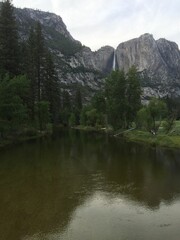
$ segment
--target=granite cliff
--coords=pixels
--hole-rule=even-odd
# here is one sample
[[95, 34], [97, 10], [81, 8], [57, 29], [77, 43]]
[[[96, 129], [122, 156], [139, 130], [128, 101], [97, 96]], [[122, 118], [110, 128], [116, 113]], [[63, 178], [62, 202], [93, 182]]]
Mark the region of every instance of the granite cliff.
[[42, 24], [42, 27], [46, 42], [46, 45], [51, 51], [54, 54], [56, 66], [58, 72], [59, 80], [63, 88], [70, 89], [75, 84], [80, 84], [85, 88], [85, 93], [92, 93], [102, 87], [104, 81], [104, 77], [111, 71], [114, 52], [114, 48], [107, 46], [103, 47], [94, 53], [91, 49], [87, 47], [82, 45], [79, 41], [75, 40], [68, 31], [61, 17], [49, 12], [45, 12], [37, 10], [29, 9], [21, 9], [15, 8], [15, 14], [19, 28], [19, 34], [22, 40], [27, 39], [28, 34], [31, 27], [38, 21]]
[[180, 52], [176, 43], [168, 41], [165, 39], [160, 39], [156, 41], [151, 34], [144, 34], [138, 38], [122, 43], [118, 46], [116, 51], [117, 67], [126, 71], [128, 70], [130, 66], [135, 65], [142, 76], [142, 84], [144, 91], [144, 96], [149, 97], [153, 95], [162, 97], [166, 95], [180, 96]]
[[168, 41], [165, 39], [160, 39], [156, 41], [151, 34], [145, 34], [135, 39], [120, 44], [115, 51], [111, 46], [106, 46], [94, 52], [88, 47], [84, 46], [78, 41], [74, 39], [68, 31], [61, 17], [49, 12], [43, 12], [38, 10], [28, 9], [15, 9], [15, 13], [19, 27], [19, 32], [21, 39], [26, 39], [30, 28], [38, 20], [42, 25], [47, 47], [51, 50], [54, 55], [59, 78], [59, 80], [64, 88], [70, 89], [75, 84], [81, 84], [87, 90], [86, 93], [91, 93], [103, 87], [105, 77], [112, 71], [114, 55], [115, 52], [116, 65], [116, 69], [123, 69], [126, 71], [134, 64], [143, 78], [141, 83], [144, 91], [143, 98], [147, 99], [152, 96], [158, 96], [162, 97], [168, 95], [175, 96], [180, 96], [180, 52], [176, 43]]

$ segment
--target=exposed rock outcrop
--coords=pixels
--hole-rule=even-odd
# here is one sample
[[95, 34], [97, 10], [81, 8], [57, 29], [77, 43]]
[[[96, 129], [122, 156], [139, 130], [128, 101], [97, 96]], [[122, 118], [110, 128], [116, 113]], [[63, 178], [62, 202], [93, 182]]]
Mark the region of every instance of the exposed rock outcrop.
[[74, 39], [68, 31], [61, 17], [58, 16], [52, 13], [29, 9], [15, 9], [15, 12], [19, 27], [19, 32], [22, 39], [26, 39], [30, 28], [37, 21], [41, 22], [46, 41], [47, 47], [51, 50], [54, 55], [59, 78], [64, 88], [70, 89], [72, 85], [78, 83], [85, 87], [90, 94], [104, 86], [104, 79], [113, 68], [114, 50], [115, 52], [116, 60], [116, 69], [123, 69], [126, 71], [134, 64], [143, 78], [141, 83], [144, 90], [144, 99], [147, 99], [152, 96], [162, 97], [167, 95], [180, 96], [180, 52], [176, 43], [171, 42], [164, 39], [155, 40], [151, 34], [145, 34], [139, 37], [120, 44], [116, 50], [110, 46], [106, 46], [94, 52], [88, 47], [84, 46], [78, 41]]
[[105, 46], [98, 50], [99, 51], [92, 52], [90, 48], [86, 47], [83, 48], [81, 52], [77, 53], [76, 56], [82, 65], [87, 68], [96, 70], [97, 71], [107, 74], [108, 73], [112, 70], [112, 65], [114, 52], [114, 48], [109, 46]]
[[164, 39], [160, 39], [156, 41], [151, 34], [144, 34], [138, 38], [122, 43], [118, 46], [116, 51], [117, 65], [119, 69], [123, 69], [126, 71], [134, 64], [143, 77], [142, 84], [144, 88], [144, 97], [158, 96], [162, 97], [167, 95], [180, 96], [180, 52], [176, 43], [171, 42]]
[[104, 78], [112, 69], [112, 65], [114, 50], [114, 48], [107, 46], [103, 47], [97, 51], [93, 52], [89, 47], [83, 46], [79, 41], [75, 40], [68, 31], [65, 24], [63, 22], [62, 18], [52, 13], [46, 12], [30, 9], [24, 8], [26, 9], [15, 9], [16, 18], [18, 22], [21, 39], [26, 39], [29, 33], [30, 28], [38, 21], [41, 23], [47, 46], [51, 50], [55, 57], [55, 60], [60, 82], [62, 83], [62, 87], [70, 89], [72, 85], [76, 84], [80, 84], [85, 87], [90, 94], [99, 89], [103, 86], [104, 82]]
[[[16, 8], [15, 11], [16, 18], [17, 20], [20, 24], [20, 33], [24, 34], [25, 37], [27, 37], [27, 33], [29, 29], [34, 23], [38, 21], [39, 22], [45, 27], [52, 28], [53, 30], [58, 32], [65, 36], [65, 37], [75, 41], [71, 35], [68, 31], [66, 26], [63, 21], [61, 17], [53, 13], [46, 12], [38, 10], [35, 10], [27, 8], [22, 9]], [[27, 26], [28, 24], [29, 26], [29, 27]]]

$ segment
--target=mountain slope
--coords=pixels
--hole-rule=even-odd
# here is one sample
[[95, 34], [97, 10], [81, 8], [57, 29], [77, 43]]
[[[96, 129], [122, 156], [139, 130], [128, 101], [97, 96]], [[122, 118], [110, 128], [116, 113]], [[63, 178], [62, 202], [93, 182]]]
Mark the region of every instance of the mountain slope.
[[151, 34], [144, 34], [138, 38], [122, 43], [117, 47], [116, 53], [117, 65], [119, 69], [123, 69], [126, 71], [134, 64], [143, 77], [142, 84], [144, 88], [144, 93], [145, 97], [154, 95], [163, 97], [168, 94], [175, 96], [180, 96], [180, 52], [176, 43], [171, 42], [164, 39], [160, 39], [156, 41]]
[[145, 34], [139, 37], [123, 43], [119, 44], [116, 50], [109, 46], [103, 47], [97, 51], [93, 52], [90, 48], [83, 46], [80, 42], [75, 40], [68, 31], [61, 17], [58, 16], [52, 13], [24, 8], [26, 9], [15, 9], [15, 12], [19, 27], [19, 32], [22, 39], [26, 39], [30, 29], [38, 20], [42, 25], [43, 31], [45, 36], [47, 47], [51, 50], [54, 55], [60, 82], [64, 88], [71, 89], [73, 85], [80, 84], [86, 89], [85, 94], [93, 93], [95, 91], [103, 87], [104, 79], [110, 72], [113, 68], [114, 52], [116, 57], [116, 69], [124, 69], [126, 72], [132, 65], [136, 66], [142, 77], [142, 86], [144, 90], [144, 98], [148, 98], [152, 96], [158, 96], [162, 97], [167, 95], [180, 96], [180, 52], [176, 43], [171, 42], [164, 39], [155, 40], [151, 34]]
[[47, 46], [51, 51], [54, 54], [57, 71], [58, 71], [59, 79], [63, 87], [67, 89], [72, 89], [73, 85], [80, 84], [85, 87], [85, 95], [89, 95], [102, 87], [104, 80], [104, 76], [112, 70], [112, 65], [111, 67], [114, 52], [114, 48], [106, 46], [95, 52], [92, 52], [90, 48], [84, 46], [78, 41], [74, 40], [68, 31], [65, 25], [60, 17], [52, 13], [46, 12], [30, 9], [19, 9], [15, 8], [15, 13], [19, 28], [19, 33], [22, 40], [27, 38], [30, 28], [38, 21], [41, 23]]

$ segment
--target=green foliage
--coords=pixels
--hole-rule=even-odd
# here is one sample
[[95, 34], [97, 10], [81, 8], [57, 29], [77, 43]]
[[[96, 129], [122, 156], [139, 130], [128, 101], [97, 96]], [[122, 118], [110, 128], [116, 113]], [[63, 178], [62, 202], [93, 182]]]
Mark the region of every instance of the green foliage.
[[[56, 124], [62, 123], [65, 125], [69, 125], [79, 124], [80, 120], [80, 115], [82, 108], [82, 102], [81, 91], [77, 88], [75, 94], [70, 96], [68, 91], [63, 91], [63, 96], [61, 96], [61, 90], [52, 55], [46, 48], [47, 46], [43, 34], [52, 31], [50, 28], [41, 26], [40, 22], [35, 23], [31, 29], [27, 40], [21, 43], [21, 46], [18, 46], [18, 38], [15, 18], [13, 14], [13, 7], [10, 0], [6, 0], [1, 4], [0, 17], [0, 125], [1, 137], [7, 133], [11, 135], [12, 131], [17, 132], [23, 129], [28, 135], [28, 127], [34, 131], [30, 131], [33, 135], [35, 130], [39, 129], [48, 131], [48, 126], [52, 127], [51, 123]], [[69, 56], [74, 54], [82, 48], [81, 43], [66, 38], [61, 34], [53, 30], [52, 49], [61, 51], [61, 52]], [[21, 76], [16, 75], [20, 72]]]
[[49, 122], [49, 102], [45, 101], [40, 101], [38, 104], [38, 114], [39, 126], [40, 130], [46, 130], [46, 127]]
[[157, 122], [157, 120], [159, 121], [164, 117], [166, 116], [167, 112], [167, 107], [165, 103], [162, 100], [154, 98], [149, 102], [148, 108], [150, 112], [151, 116], [153, 119], [154, 121], [154, 118]]
[[94, 96], [91, 101], [92, 106], [97, 109], [98, 112], [103, 113], [105, 114], [106, 112], [106, 103], [105, 96], [104, 92], [100, 91], [98, 92], [94, 95]]
[[73, 110], [75, 117], [75, 124], [78, 125], [80, 124], [80, 116], [82, 108], [82, 97], [80, 87], [78, 87], [75, 92], [75, 96]]
[[167, 117], [163, 123], [163, 128], [165, 133], [167, 134], [172, 131], [175, 126], [176, 115], [175, 117], [175, 115], [171, 115]]
[[97, 111], [97, 109], [92, 109], [86, 112], [87, 120], [87, 125], [92, 126], [94, 127], [96, 124], [98, 116]]
[[149, 104], [138, 111], [136, 121], [136, 126], [139, 128], [143, 129], [143, 128], [155, 135], [156, 135], [161, 125], [162, 119], [164, 119], [166, 117], [167, 113], [167, 109], [166, 105], [163, 101], [159, 99], [153, 98], [149, 103]]
[[141, 101], [140, 97], [141, 95], [140, 80], [138, 76], [137, 71], [135, 67], [131, 67], [128, 72], [126, 76], [124, 72], [125, 71], [116, 71], [112, 72], [108, 79], [107, 78], [105, 89], [105, 95], [107, 106], [108, 121], [114, 128], [115, 129], [125, 128], [129, 128], [134, 120], [135, 120], [137, 111], [139, 110], [141, 105]]
[[131, 125], [134, 120], [135, 120], [137, 112], [140, 109], [141, 105], [141, 93], [140, 80], [137, 71], [136, 67], [132, 66], [129, 70], [127, 74], [127, 93], [126, 91], [127, 99], [127, 110], [128, 108], [127, 117], [127, 124], [128, 126]]
[[63, 100], [62, 98], [63, 102], [62, 100], [62, 107], [61, 120], [63, 124], [63, 125], [67, 126], [69, 125], [69, 121], [70, 115], [72, 111], [71, 101], [70, 98], [70, 94], [68, 93], [69, 92], [64, 90], [62, 96]]
[[76, 125], [76, 117], [74, 113], [71, 113], [69, 120], [69, 126], [73, 127], [74, 126]]
[[27, 120], [27, 113], [26, 96], [29, 89], [29, 83], [25, 77], [26, 76], [18, 76], [11, 79], [7, 74], [0, 82], [0, 130], [2, 134], [3, 135], [4, 135], [10, 131], [17, 131], [24, 125]]
[[85, 126], [87, 125], [87, 120], [86, 111], [88, 110], [87, 106], [84, 106], [82, 109], [80, 116], [80, 125]]
[[45, 56], [46, 56], [45, 61], [45, 66], [44, 73], [45, 71], [44, 82], [42, 88], [42, 99], [49, 102], [49, 109], [52, 123], [57, 124], [59, 120], [61, 107], [61, 96], [60, 87], [58, 81], [58, 77], [56, 72], [55, 67], [52, 56], [50, 53], [51, 52], [47, 52]]
[[97, 127], [97, 126], [101, 127], [105, 125], [105, 114], [104, 114], [101, 112], [100, 112], [90, 104], [88, 105], [83, 107], [82, 112], [81, 110], [80, 120], [80, 124], [84, 126], [86, 126]]
[[115, 71], [113, 72], [112, 72], [108, 79], [107, 79], [105, 87], [105, 93], [107, 105], [107, 109], [108, 119], [109, 123], [115, 128], [113, 129], [125, 128], [126, 126], [126, 116], [127, 102], [126, 95], [127, 83], [125, 77], [125, 73], [122, 71]]
[[[27, 41], [24, 45], [24, 52], [26, 53], [26, 57], [24, 59], [24, 65], [22, 65], [23, 70], [27, 75], [30, 81], [29, 102], [29, 106], [28, 104], [29, 109], [30, 119], [34, 122], [39, 116], [36, 110], [38, 107], [39, 102], [44, 101], [49, 103], [49, 110], [50, 120], [53, 124], [57, 124], [60, 120], [61, 102], [60, 86], [59, 86], [57, 73], [56, 72], [55, 67], [51, 53], [45, 49], [45, 43], [41, 25], [39, 22], [37, 22], [34, 29], [33, 27], [30, 31], [29, 37]], [[38, 119], [39, 123], [41, 121]]]
[[0, 14], [0, 72], [3, 76], [7, 73], [11, 75], [9, 76], [14, 76], [18, 74], [19, 72], [19, 53], [18, 38], [18, 34], [17, 30], [16, 23], [13, 11], [13, 7], [10, 0], [7, 0], [1, 3]]
[[147, 107], [145, 107], [141, 108], [137, 113], [136, 120], [136, 127], [139, 129], [144, 129], [148, 130], [148, 126], [150, 125], [149, 120], [150, 122], [150, 115], [148, 109], [147, 111]]

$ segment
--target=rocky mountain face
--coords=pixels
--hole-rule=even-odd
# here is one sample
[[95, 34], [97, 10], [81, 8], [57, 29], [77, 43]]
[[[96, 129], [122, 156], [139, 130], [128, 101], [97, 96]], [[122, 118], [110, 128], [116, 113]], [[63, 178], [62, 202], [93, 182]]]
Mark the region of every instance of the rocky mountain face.
[[142, 84], [144, 91], [145, 98], [153, 96], [162, 97], [168, 95], [176, 96], [180, 96], [180, 52], [176, 43], [168, 41], [165, 39], [160, 39], [156, 41], [151, 34], [144, 34], [138, 38], [122, 43], [118, 46], [116, 51], [117, 67], [126, 71], [133, 65], [135, 65], [140, 73], [142, 77]]
[[50, 48], [51, 52], [54, 54], [56, 66], [58, 72], [59, 80], [63, 88], [67, 89], [71, 89], [74, 85], [81, 84], [84, 88], [84, 95], [90, 96], [95, 91], [101, 88], [104, 82], [104, 77], [110, 72], [112, 68], [112, 64], [114, 53], [114, 48], [107, 46], [103, 47], [94, 53], [91, 49], [87, 47], [82, 45], [80, 42], [75, 40], [68, 31], [65, 25], [60, 17], [52, 13], [46, 12], [30, 9], [19, 9], [15, 8], [15, 14], [19, 28], [19, 33], [22, 40], [27, 38], [30, 28], [38, 21], [42, 24], [42, 28], [45, 38], [47, 47]]
[[166, 95], [180, 96], [180, 52], [176, 43], [171, 42], [164, 39], [154, 40], [153, 36], [149, 34], [145, 34], [137, 38], [120, 44], [115, 51], [111, 46], [107, 46], [103, 47], [97, 51], [93, 52], [90, 48], [83, 46], [80, 42], [75, 40], [68, 31], [65, 25], [60, 17], [52, 13], [29, 9], [15, 9], [15, 13], [19, 26], [19, 32], [22, 39], [26, 39], [30, 28], [37, 21], [41, 22], [47, 46], [51, 50], [54, 55], [59, 78], [59, 80], [64, 88], [69, 89], [74, 85], [81, 84], [85, 90], [85, 95], [90, 92], [90, 94], [103, 87], [105, 77], [110, 73], [113, 68], [114, 55], [115, 53], [116, 69], [123, 69], [126, 71], [133, 65], [135, 65], [142, 77], [143, 97], [147, 99], [152, 96], [158, 96], [162, 97]]

